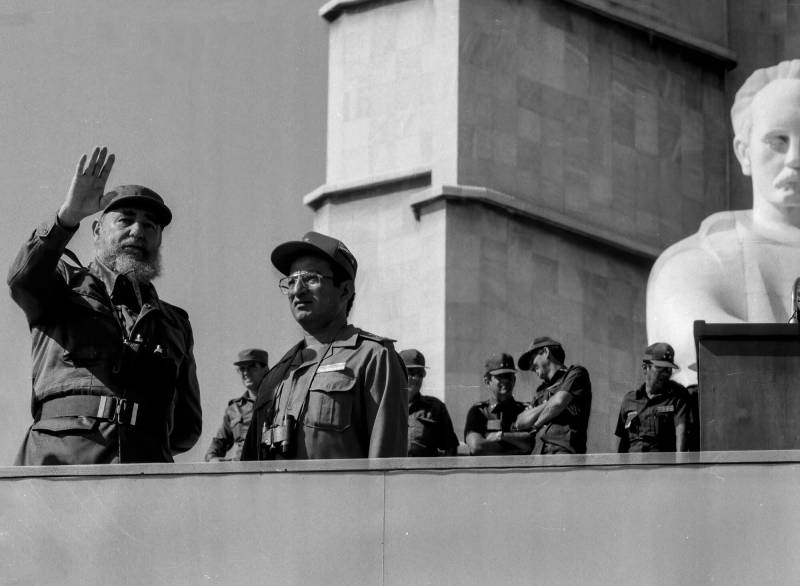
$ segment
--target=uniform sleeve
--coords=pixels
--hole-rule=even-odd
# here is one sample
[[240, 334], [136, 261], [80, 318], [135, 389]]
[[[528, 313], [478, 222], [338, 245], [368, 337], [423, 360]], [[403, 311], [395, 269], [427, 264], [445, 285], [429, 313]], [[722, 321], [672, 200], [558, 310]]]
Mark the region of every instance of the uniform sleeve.
[[684, 424], [689, 426], [691, 422], [691, 414], [688, 399], [688, 394], [683, 387], [681, 392], [676, 393], [674, 405], [675, 406], [674, 421], [675, 425]]
[[469, 433], [475, 432], [483, 436], [487, 431], [487, 422], [486, 417], [482, 414], [480, 409], [477, 405], [473, 405], [469, 410], [466, 417], [464, 432], [464, 436], [465, 440]]
[[179, 367], [176, 383], [176, 395], [173, 416], [173, 423], [170, 435], [170, 447], [173, 454], [185, 452], [195, 445], [200, 436], [202, 429], [202, 412], [199, 385], [196, 372], [196, 365], [193, 353], [193, 336], [190, 324], [187, 319], [184, 326], [187, 339], [186, 353]]
[[251, 421], [242, 447], [242, 451], [240, 455], [240, 460], [245, 461], [250, 461], [259, 460], [259, 451], [261, 423], [263, 418], [261, 414], [263, 411], [256, 406], [253, 411]]
[[581, 399], [591, 392], [590, 383], [588, 373], [583, 367], [577, 367], [569, 369], [559, 387], [559, 391], [566, 391], [572, 396], [572, 400]]
[[12, 298], [24, 311], [29, 324], [37, 323], [45, 313], [52, 302], [57, 299], [64, 284], [63, 277], [58, 274], [59, 260], [70, 240], [78, 229], [63, 228], [57, 220], [49, 223], [42, 223], [23, 245], [10, 267], [7, 280]]
[[233, 446], [234, 438], [230, 423], [230, 416], [229, 409], [226, 409], [222, 423], [215, 435], [212, 439], [209, 447], [205, 455], [205, 460], [208, 461], [214, 458], [224, 458], [228, 451]]
[[368, 458], [403, 457], [407, 456], [408, 416], [407, 374], [402, 361], [390, 342], [381, 343], [366, 366], [364, 385], [365, 411], [369, 441]]
[[620, 438], [626, 438], [628, 434], [625, 428], [626, 412], [625, 414], [626, 400], [627, 394], [621, 402], [616, 425], [615, 431], [615, 435]]

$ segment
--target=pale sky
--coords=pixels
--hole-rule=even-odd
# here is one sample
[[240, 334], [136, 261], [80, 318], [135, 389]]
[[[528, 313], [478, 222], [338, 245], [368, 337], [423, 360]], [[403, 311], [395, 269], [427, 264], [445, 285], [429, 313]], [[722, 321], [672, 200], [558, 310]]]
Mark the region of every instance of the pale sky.
[[[3, 275], [21, 245], [40, 221], [52, 219], [66, 192], [78, 158], [95, 145], [105, 144], [118, 156], [108, 184], [141, 183], [159, 191], [173, 211], [174, 220], [164, 233], [164, 275], [155, 283], [162, 298], [187, 310], [193, 325], [204, 414], [204, 432], [197, 446], [178, 461], [201, 460], [229, 399], [243, 392], [232, 362], [239, 348], [260, 345], [276, 360], [297, 340], [300, 333], [277, 286], [278, 275], [267, 258], [275, 244], [299, 237], [311, 227], [313, 215], [301, 202], [303, 195], [324, 183], [327, 74], [327, 23], [317, 15], [320, 0], [125, 0], [20, 0], [5, 2], [0, 12], [0, 128], [6, 139], [0, 143], [0, 217]], [[30, 422], [30, 336], [22, 311], [10, 300], [7, 289], [0, 306], [4, 406], [0, 413], [0, 465], [11, 464]], [[85, 220], [70, 246], [86, 264], [91, 258], [90, 222]]]

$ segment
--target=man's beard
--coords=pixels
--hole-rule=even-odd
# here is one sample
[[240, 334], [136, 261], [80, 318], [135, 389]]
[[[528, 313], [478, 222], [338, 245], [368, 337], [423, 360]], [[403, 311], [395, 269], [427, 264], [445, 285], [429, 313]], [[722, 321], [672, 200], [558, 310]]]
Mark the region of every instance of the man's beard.
[[159, 249], [151, 253], [143, 253], [147, 258], [138, 258], [126, 251], [124, 246], [106, 243], [97, 250], [97, 257], [101, 262], [116, 273], [125, 275], [141, 283], [149, 283], [161, 275], [161, 253]]

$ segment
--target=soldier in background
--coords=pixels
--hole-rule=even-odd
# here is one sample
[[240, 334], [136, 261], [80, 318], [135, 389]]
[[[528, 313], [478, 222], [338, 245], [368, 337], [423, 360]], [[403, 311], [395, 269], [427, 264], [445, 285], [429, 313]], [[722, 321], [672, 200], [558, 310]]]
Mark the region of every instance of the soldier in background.
[[417, 349], [407, 349], [399, 353], [405, 364], [408, 374], [409, 413], [408, 418], [408, 456], [416, 457], [437, 456], [441, 455], [452, 456], [456, 455], [459, 442], [454, 430], [450, 416], [444, 403], [437, 398], [421, 394], [421, 388], [427, 369], [424, 355]]
[[521, 432], [511, 429], [519, 414], [525, 410], [526, 405], [513, 397], [513, 392], [516, 381], [516, 373], [513, 357], [505, 353], [491, 356], [485, 363], [484, 381], [491, 395], [491, 399], [474, 404], [467, 413], [464, 436], [471, 455], [512, 455], [529, 454], [533, 447], [533, 435], [527, 432]]
[[520, 415], [516, 424], [516, 428], [529, 430], [539, 438], [535, 454], [586, 454], [587, 431], [592, 399], [591, 384], [587, 370], [580, 365], [565, 366], [565, 352], [560, 342], [546, 336], [535, 338], [528, 350], [519, 357], [518, 364], [521, 370], [533, 370], [542, 381], [535, 392], [533, 406]]
[[631, 452], [679, 452], [688, 450], [688, 428], [690, 420], [690, 410], [687, 401], [687, 390], [681, 385], [671, 379], [673, 372], [679, 368], [674, 362], [674, 349], [667, 343], [656, 343], [649, 346], [645, 352], [642, 366], [645, 377], [644, 383], [636, 390], [628, 392], [622, 401], [615, 433], [619, 438], [618, 452], [622, 453]]
[[246, 435], [251, 419], [258, 386], [268, 370], [268, 354], [265, 350], [252, 348], [240, 351], [234, 364], [245, 388], [245, 393], [241, 396], [230, 400], [225, 411], [222, 423], [211, 443], [205, 455], [205, 461], [239, 460]]

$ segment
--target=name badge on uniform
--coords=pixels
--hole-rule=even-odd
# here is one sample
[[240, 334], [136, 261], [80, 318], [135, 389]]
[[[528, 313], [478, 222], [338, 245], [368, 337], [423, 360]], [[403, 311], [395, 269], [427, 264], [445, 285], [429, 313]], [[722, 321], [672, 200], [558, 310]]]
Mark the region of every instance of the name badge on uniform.
[[656, 408], [656, 412], [659, 413], [673, 413], [674, 411], [674, 405], [670, 405], [666, 406], [660, 406]]
[[344, 362], [339, 363], [334, 363], [320, 366], [317, 371], [319, 373], [335, 372], [340, 371], [344, 371], [346, 363]]

